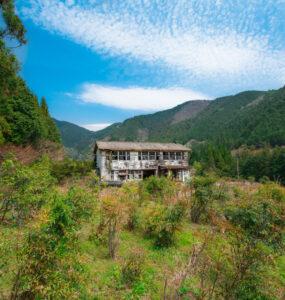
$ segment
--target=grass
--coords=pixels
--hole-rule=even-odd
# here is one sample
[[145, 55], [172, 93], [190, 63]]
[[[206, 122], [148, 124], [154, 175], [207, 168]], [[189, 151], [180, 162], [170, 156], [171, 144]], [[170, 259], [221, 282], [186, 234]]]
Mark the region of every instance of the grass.
[[[109, 258], [106, 245], [99, 245], [93, 241], [88, 240], [88, 232], [90, 233], [90, 224], [87, 224], [83, 227], [80, 241], [80, 245], [88, 266], [91, 280], [87, 284], [89, 290], [97, 294], [98, 299], [134, 299], [151, 293], [151, 299], [161, 299], [163, 293], [163, 289], [165, 278], [170, 276], [177, 268], [177, 266], [181, 266], [185, 263], [195, 239], [193, 236], [193, 231], [190, 224], [185, 224], [179, 233], [177, 233], [177, 239], [175, 245], [167, 249], [154, 249], [152, 240], [144, 237], [138, 232], [131, 232], [124, 230], [120, 233], [120, 244], [114, 260]], [[141, 278], [130, 287], [123, 283], [121, 273], [122, 268], [133, 250], [142, 253], [145, 258]]]
[[[84, 223], [79, 233], [79, 241], [80, 251], [76, 254], [78, 259], [84, 263], [85, 272], [83, 284], [86, 289], [85, 299], [162, 299], [165, 281], [167, 277], [170, 284], [177, 274], [183, 270], [188, 261], [193, 246], [208, 239], [207, 254], [216, 259], [222, 258], [229, 246], [228, 241], [225, 234], [217, 230], [213, 231], [212, 225], [208, 223], [198, 225], [189, 222], [189, 218], [184, 218], [181, 226], [175, 234], [175, 244], [167, 249], [155, 249], [153, 240], [143, 235], [138, 229], [129, 232], [123, 225], [120, 231], [120, 242], [114, 259], [109, 258], [107, 245], [88, 238], [99, 221], [99, 212], [91, 222]], [[16, 226], [1, 224], [0, 229], [0, 252], [2, 256], [0, 260], [0, 298], [7, 298], [11, 289], [11, 283], [14, 277], [16, 261], [15, 249], [18, 241], [18, 236], [24, 233], [29, 224], [19, 232]], [[280, 298], [285, 284], [285, 256], [276, 259], [273, 265], [266, 266], [265, 276], [270, 284], [278, 289]], [[131, 253], [138, 253], [144, 257], [144, 261], [140, 277], [132, 283], [125, 282], [121, 271], [128, 261]], [[182, 299], [188, 299], [191, 292], [199, 295], [198, 279], [193, 276], [186, 280], [180, 291]], [[256, 187], [245, 186], [245, 191], [242, 186], [236, 193], [256, 193]], [[240, 200], [232, 197], [230, 205], [234, 206]], [[108, 191], [104, 190], [103, 194]]]

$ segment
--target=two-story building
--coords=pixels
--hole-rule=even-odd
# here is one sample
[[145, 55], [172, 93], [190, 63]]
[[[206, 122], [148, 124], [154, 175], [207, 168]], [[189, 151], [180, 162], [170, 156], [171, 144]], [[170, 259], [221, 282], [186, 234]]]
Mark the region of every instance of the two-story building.
[[184, 181], [190, 177], [188, 158], [189, 149], [180, 144], [172, 143], [153, 143], [131, 142], [123, 142], [97, 141], [94, 150], [96, 165], [99, 172], [100, 179], [103, 181], [123, 181], [143, 179], [152, 175], [163, 176], [167, 176], [171, 175], [177, 180]]

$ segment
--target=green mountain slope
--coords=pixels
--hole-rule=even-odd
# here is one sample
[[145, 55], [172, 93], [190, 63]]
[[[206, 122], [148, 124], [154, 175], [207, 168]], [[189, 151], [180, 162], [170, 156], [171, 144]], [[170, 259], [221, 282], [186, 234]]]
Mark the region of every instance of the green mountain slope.
[[62, 143], [69, 156], [74, 159], [81, 160], [93, 159], [92, 152], [95, 140], [102, 138], [109, 133], [109, 131], [113, 129], [117, 124], [113, 124], [106, 128], [97, 132], [93, 132], [72, 123], [64, 121], [60, 121], [55, 119], [53, 119], [57, 126], [60, 132]]
[[[179, 123], [183, 120], [187, 119], [190, 120], [196, 117], [195, 116], [209, 105], [210, 101], [202, 100], [195, 101], [189, 101], [170, 109], [152, 114], [142, 115], [138, 116], [128, 119], [122, 123], [112, 128], [108, 133], [103, 135], [104, 139], [112, 140], [133, 141], [157, 141], [161, 140], [161, 135], [165, 130], [169, 126]], [[98, 134], [102, 132], [97, 132]]]
[[195, 141], [211, 141], [215, 143], [223, 142], [232, 148], [238, 147], [243, 144], [252, 145], [257, 146], [266, 142], [272, 146], [281, 145], [285, 145], [285, 88], [269, 91], [248, 91], [240, 93], [236, 95], [219, 98], [212, 101], [200, 100], [187, 102], [171, 109], [151, 114], [138, 116], [128, 119], [121, 123], [114, 124], [100, 131], [93, 132], [80, 128], [75, 129], [71, 123], [64, 122], [66, 127], [57, 123], [61, 133], [63, 144], [73, 158], [85, 159], [86, 157], [91, 158], [93, 144], [96, 139], [131, 141], [144, 141], [177, 142], [185, 144]]
[[238, 94], [234, 96], [220, 98], [214, 101], [192, 122], [188, 122], [190, 129], [185, 134], [183, 143], [190, 139], [205, 140], [209, 140], [215, 142], [225, 142], [232, 147], [238, 147], [243, 144], [252, 145], [258, 145], [267, 142], [272, 146], [281, 145], [285, 145], [285, 88], [273, 91], [263, 92], [251, 91]]
[[285, 144], [285, 88], [280, 89], [266, 92], [262, 91], [246, 91], [233, 96], [219, 98], [213, 101], [201, 102], [199, 103], [206, 103], [199, 112], [195, 113], [187, 118], [187, 113], [181, 121], [174, 120], [177, 112], [188, 103], [186, 103], [167, 111], [157, 113], [133, 118], [127, 120], [104, 136], [105, 139], [114, 140], [142, 140], [168, 142], [179, 142], [185, 144], [192, 140], [219, 142], [224, 142], [232, 147], [236, 147], [242, 144], [255, 145], [266, 142], [270, 143], [272, 146]]

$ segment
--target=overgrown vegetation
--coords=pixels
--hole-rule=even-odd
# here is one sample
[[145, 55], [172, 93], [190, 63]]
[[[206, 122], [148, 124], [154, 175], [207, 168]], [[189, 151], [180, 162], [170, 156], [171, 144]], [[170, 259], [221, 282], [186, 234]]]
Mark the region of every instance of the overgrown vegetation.
[[285, 183], [285, 149], [277, 147], [274, 149], [270, 149], [267, 144], [262, 149], [255, 150], [254, 147], [250, 149], [246, 148], [242, 148], [233, 155], [226, 146], [220, 144], [216, 146], [210, 143], [200, 144], [193, 146], [190, 157], [190, 164], [194, 165], [200, 162], [200, 172], [213, 171], [220, 176], [226, 176], [228, 177], [249, 179], [253, 181], [265, 182], [269, 180], [283, 184]]
[[45, 157], [28, 167], [21, 164], [10, 155], [0, 167], [1, 231], [0, 246], [0, 297], [6, 299], [67, 299], [139, 299], [145, 296], [154, 299], [184, 299], [281, 299], [284, 292], [284, 278], [282, 274], [284, 267], [284, 208], [285, 190], [277, 184], [273, 183], [247, 185], [240, 183], [233, 184], [205, 173], [201, 175], [198, 169], [191, 181], [183, 184], [172, 182], [170, 178], [150, 177], [143, 181], [124, 184], [122, 188], [107, 187], [97, 184], [98, 178], [93, 172], [73, 177], [72, 182], [58, 181], [53, 174], [53, 163]]

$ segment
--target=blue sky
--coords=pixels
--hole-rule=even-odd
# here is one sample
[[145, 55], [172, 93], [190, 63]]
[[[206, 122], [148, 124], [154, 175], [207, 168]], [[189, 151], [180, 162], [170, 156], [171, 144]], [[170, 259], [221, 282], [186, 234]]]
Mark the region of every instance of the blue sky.
[[17, 10], [28, 32], [29, 44], [16, 52], [23, 64], [21, 73], [31, 89], [40, 97], [45, 96], [52, 116], [60, 120], [65, 120], [94, 129], [102, 128], [107, 125], [139, 114], [152, 112], [173, 107], [188, 100], [209, 99], [237, 93], [246, 90], [265, 90], [279, 88], [285, 84], [285, 0], [202, 0], [198, 1], [186, 0], [89, 0], [17, 0], [16, 4]]

